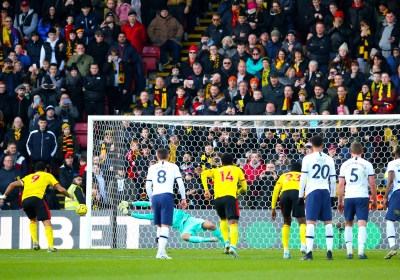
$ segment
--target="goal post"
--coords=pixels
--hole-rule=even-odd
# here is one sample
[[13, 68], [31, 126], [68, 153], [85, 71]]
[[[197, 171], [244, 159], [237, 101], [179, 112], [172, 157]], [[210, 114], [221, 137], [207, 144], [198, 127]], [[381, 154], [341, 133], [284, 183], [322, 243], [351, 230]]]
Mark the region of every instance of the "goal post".
[[[334, 157], [338, 173], [341, 163], [349, 158], [349, 142], [360, 141], [364, 146], [364, 156], [374, 165], [379, 195], [384, 194], [385, 167], [394, 156], [394, 151], [397, 146], [397, 132], [400, 127], [400, 115], [343, 115], [227, 116], [119, 116], [88, 116], [86, 199], [88, 210], [86, 217], [85, 248], [155, 248], [156, 231], [150, 220], [141, 220], [125, 216], [117, 211], [118, 203], [123, 200], [147, 200], [144, 188], [146, 172], [150, 164], [154, 162], [156, 149], [162, 147], [169, 148], [171, 160], [177, 164], [182, 172], [189, 202], [188, 214], [219, 224], [213, 205], [205, 200], [198, 174], [201, 169], [218, 166], [218, 159], [223, 152], [229, 152], [233, 154], [236, 164], [244, 168], [249, 188], [246, 194], [239, 198], [241, 217], [239, 224], [239, 248], [281, 248], [280, 235], [283, 219], [279, 213], [275, 222], [271, 220], [271, 211], [272, 191], [277, 178], [289, 169], [291, 161], [300, 161], [307, 152], [307, 145], [312, 135], [320, 134], [324, 136], [324, 151]], [[386, 210], [379, 210], [369, 215], [367, 249], [387, 249], [384, 218]], [[344, 218], [334, 209], [334, 248], [342, 248], [344, 243]], [[179, 233], [174, 230], [169, 243], [169, 248], [217, 248], [219, 244], [190, 244], [181, 240]], [[290, 244], [294, 248], [299, 247], [297, 223], [293, 221]], [[323, 226], [316, 227], [316, 243], [319, 248], [324, 248]], [[140, 207], [131, 209], [141, 213], [150, 213], [150, 209]], [[176, 191], [176, 201], [180, 197]], [[252, 160], [252, 153], [256, 159]], [[206, 232], [198, 235], [210, 234]]]

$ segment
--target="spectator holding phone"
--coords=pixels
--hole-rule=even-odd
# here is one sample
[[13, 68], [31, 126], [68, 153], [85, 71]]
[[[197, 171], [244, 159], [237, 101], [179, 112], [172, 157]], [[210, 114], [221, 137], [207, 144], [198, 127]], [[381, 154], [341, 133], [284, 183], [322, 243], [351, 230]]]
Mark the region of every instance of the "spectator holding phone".
[[70, 130], [74, 133], [75, 124], [75, 120], [79, 117], [79, 113], [77, 108], [73, 105], [72, 101], [70, 98], [68, 93], [65, 92], [61, 94], [60, 103], [59, 101], [59, 106], [55, 106], [55, 114], [61, 119], [63, 124], [67, 124], [66, 123], [70, 126]]
[[15, 51], [16, 56], [17, 60], [21, 62], [22, 64], [22, 69], [24, 70], [29, 66], [31, 65], [31, 60], [29, 56], [28, 55], [27, 50], [23, 49], [22, 45], [21, 44], [17, 44], [14, 49]]
[[388, 10], [385, 16], [385, 18], [380, 25], [376, 33], [376, 41], [378, 46], [381, 51], [382, 55], [387, 59], [391, 56], [392, 51], [395, 46], [399, 46], [400, 38], [399, 33], [400, 35], [400, 25], [396, 22], [396, 18], [394, 12], [390, 10]]
[[41, 94], [37, 93], [33, 93], [33, 97], [31, 106], [28, 109], [28, 116], [30, 120], [30, 122], [29, 127], [31, 131], [35, 125], [36, 127], [38, 120], [39, 116], [45, 114], [45, 111], [46, 105], [42, 100]]

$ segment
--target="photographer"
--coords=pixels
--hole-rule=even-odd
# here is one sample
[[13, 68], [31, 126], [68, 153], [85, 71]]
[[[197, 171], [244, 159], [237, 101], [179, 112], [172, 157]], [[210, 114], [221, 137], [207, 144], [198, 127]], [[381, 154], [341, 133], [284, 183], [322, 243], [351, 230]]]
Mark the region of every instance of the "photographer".
[[271, 5], [270, 14], [267, 21], [267, 26], [269, 26], [271, 31], [275, 29], [276, 29], [282, 34], [286, 34], [286, 20], [285, 15], [282, 11], [281, 4], [279, 0], [274, 0]]
[[118, 41], [118, 35], [121, 31], [121, 27], [114, 23], [114, 17], [113, 13], [109, 12], [108, 12], [105, 17], [105, 21], [100, 25], [100, 29], [102, 30], [104, 37], [104, 42], [108, 43], [110, 45]]
[[10, 97], [15, 97], [16, 95], [15, 91], [14, 90], [20, 82], [18, 76], [15, 71], [13, 64], [13, 61], [9, 58], [8, 57], [4, 59], [3, 64], [4, 62], [3, 69], [0, 73], [0, 81], [4, 81], [6, 84], [6, 88], [7, 92]]
[[67, 93], [63, 93], [61, 96], [59, 104], [60, 105], [55, 107], [55, 114], [61, 119], [62, 123], [63, 124], [68, 123], [70, 127], [72, 132], [74, 132], [75, 124], [75, 119], [79, 118], [79, 113], [77, 108], [73, 105], [72, 101]]

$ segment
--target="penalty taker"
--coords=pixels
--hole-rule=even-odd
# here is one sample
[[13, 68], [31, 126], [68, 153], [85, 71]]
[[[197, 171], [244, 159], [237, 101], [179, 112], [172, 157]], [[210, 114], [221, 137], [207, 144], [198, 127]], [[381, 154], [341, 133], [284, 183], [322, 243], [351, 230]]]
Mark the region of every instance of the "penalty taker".
[[[173, 219], [172, 228], [180, 232], [182, 240], [194, 243], [213, 242], [217, 242], [219, 241], [223, 244], [225, 244], [225, 240], [222, 236], [221, 231], [212, 222], [194, 217], [182, 210], [174, 209], [173, 214]], [[122, 201], [119, 205], [119, 210], [124, 214], [136, 218], [141, 219], [154, 220], [154, 214], [140, 214], [127, 208], [131, 205], [137, 207], [150, 207], [152, 203], [145, 201], [138, 201], [132, 202]], [[208, 230], [211, 231], [214, 237], [208, 238], [200, 237], [195, 234], [199, 232], [204, 232]], [[157, 241], [159, 236], [159, 232], [157, 232]]]

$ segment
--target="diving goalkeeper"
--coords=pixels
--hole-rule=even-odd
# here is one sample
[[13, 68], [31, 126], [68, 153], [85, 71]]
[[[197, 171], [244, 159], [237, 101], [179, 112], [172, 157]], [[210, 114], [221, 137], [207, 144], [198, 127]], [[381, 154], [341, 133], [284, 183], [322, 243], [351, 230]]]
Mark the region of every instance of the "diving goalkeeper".
[[[221, 232], [212, 222], [197, 218], [193, 217], [184, 211], [178, 209], [174, 209], [173, 213], [173, 217], [172, 228], [180, 232], [183, 240], [193, 243], [214, 242], [220, 241], [224, 245], [225, 241], [222, 236]], [[140, 214], [130, 210], [128, 208], [130, 205], [138, 207], [150, 207], [152, 203], [145, 201], [140, 201], [132, 202], [122, 201], [119, 205], [119, 210], [124, 214], [136, 218], [141, 219], [154, 220], [154, 214]], [[211, 230], [214, 237], [208, 238], [196, 236], [196, 233]], [[157, 238], [159, 237], [159, 233], [157, 231]]]

